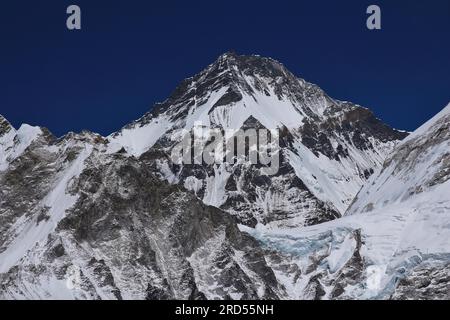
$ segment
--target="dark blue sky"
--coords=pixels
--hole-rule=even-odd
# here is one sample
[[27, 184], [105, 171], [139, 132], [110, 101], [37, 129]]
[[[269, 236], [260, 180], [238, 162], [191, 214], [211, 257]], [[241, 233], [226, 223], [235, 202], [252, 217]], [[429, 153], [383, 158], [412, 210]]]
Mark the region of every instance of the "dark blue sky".
[[[394, 127], [413, 130], [445, 106], [450, 100], [450, 0], [414, 1], [399, 0], [381, 1], [322, 1], [251, 1], [239, 0], [216, 1], [70, 0], [52, 0], [28, 1], [2, 1], [0, 6], [0, 112], [16, 126], [23, 122], [47, 127], [57, 135], [87, 129], [107, 135], [148, 111], [154, 102], [164, 100], [182, 79], [194, 75], [225, 51], [233, 50], [241, 54], [258, 54], [275, 58], [283, 63], [298, 76], [319, 85], [332, 97], [361, 104], [372, 109], [378, 117]], [[382, 31], [370, 31], [366, 29], [366, 9], [369, 4], [379, 4], [382, 10]], [[74, 32], [66, 29], [66, 7], [71, 4], [78, 4], [82, 10], [82, 30]]]

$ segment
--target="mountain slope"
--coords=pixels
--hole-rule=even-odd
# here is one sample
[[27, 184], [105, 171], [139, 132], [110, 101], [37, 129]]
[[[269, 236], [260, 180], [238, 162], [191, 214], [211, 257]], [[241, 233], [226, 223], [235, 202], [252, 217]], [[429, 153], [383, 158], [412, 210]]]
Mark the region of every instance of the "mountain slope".
[[359, 193], [354, 203], [348, 210], [348, 214], [377, 209], [382, 209], [385, 205], [400, 204], [406, 202], [410, 204], [421, 196], [425, 198], [435, 196], [443, 199], [447, 198], [446, 189], [446, 183], [450, 178], [450, 144], [449, 140], [450, 134], [450, 104], [438, 114], [399, 144], [394, 154], [387, 159], [379, 174], [374, 176]]
[[107, 154], [107, 140], [98, 135], [84, 131], [57, 139], [49, 134], [42, 134], [37, 138], [14, 159], [8, 157], [9, 165], [0, 174], [0, 299], [189, 299], [238, 298], [249, 299], [278, 298], [280, 290], [272, 271], [266, 264], [261, 250], [253, 239], [239, 230], [233, 220], [225, 213], [216, 208], [207, 206], [182, 187], [171, 185], [158, 179], [144, 162], [121, 153]]
[[[291, 297], [304, 298], [333, 298], [346, 299], [350, 298], [409, 299], [450, 299], [450, 286], [450, 177], [449, 173], [450, 153], [450, 104], [435, 117], [405, 139], [386, 161], [384, 165], [362, 189], [347, 214], [342, 218], [316, 226], [290, 230], [269, 230], [263, 227], [258, 229], [242, 228], [253, 235], [270, 254], [274, 254], [275, 258], [269, 259], [269, 264], [274, 270], [277, 277], [289, 290]], [[300, 271], [294, 274], [285, 271], [286, 265], [297, 266]], [[282, 255], [282, 260], [276, 255]]]

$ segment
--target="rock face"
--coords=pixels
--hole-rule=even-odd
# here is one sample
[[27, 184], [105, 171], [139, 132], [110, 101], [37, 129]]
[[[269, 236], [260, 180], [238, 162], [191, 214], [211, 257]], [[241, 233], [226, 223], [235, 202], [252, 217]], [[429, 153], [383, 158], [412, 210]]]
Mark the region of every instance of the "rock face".
[[36, 127], [32, 127], [28, 125], [23, 125], [16, 131], [11, 125], [4, 117], [0, 115], [0, 171], [5, 170], [11, 162], [21, 154], [31, 143], [34, 139], [44, 131], [45, 132], [47, 131]]
[[[364, 107], [331, 99], [318, 87], [294, 76], [282, 65], [273, 59], [227, 53], [197, 75], [182, 82], [170, 97], [141, 118], [108, 137], [86, 132], [57, 138], [45, 129], [23, 125], [17, 130], [0, 116], [0, 299], [322, 299], [377, 298], [410, 299], [448, 298], [449, 225], [448, 114], [445, 110], [430, 122], [399, 144], [407, 134], [389, 128]], [[182, 132], [199, 129], [276, 129], [280, 136], [279, 171], [267, 175], [262, 164], [251, 164], [243, 159], [211, 165], [175, 163], [170, 155], [182, 139]]]
[[449, 300], [450, 296], [450, 266], [447, 262], [437, 267], [435, 266], [424, 264], [409, 270], [408, 274], [403, 278], [401, 278], [395, 291], [391, 298], [394, 299], [404, 300], [419, 299], [423, 300], [430, 299]]
[[159, 180], [145, 163], [121, 153], [107, 154], [106, 140], [97, 135], [86, 132], [80, 135], [71, 134], [59, 140], [42, 134], [33, 141], [23, 154], [13, 161], [7, 170], [0, 174], [1, 185], [0, 276], [0, 298], [7, 299], [54, 298], [67, 299], [196, 299], [216, 298], [273, 299], [278, 298], [279, 286], [271, 269], [266, 265], [262, 251], [250, 236], [240, 231], [230, 216], [215, 207], [207, 206], [182, 187]]
[[13, 130], [12, 126], [10, 124], [4, 117], [0, 115], [0, 137], [4, 136], [6, 134], [10, 131]]

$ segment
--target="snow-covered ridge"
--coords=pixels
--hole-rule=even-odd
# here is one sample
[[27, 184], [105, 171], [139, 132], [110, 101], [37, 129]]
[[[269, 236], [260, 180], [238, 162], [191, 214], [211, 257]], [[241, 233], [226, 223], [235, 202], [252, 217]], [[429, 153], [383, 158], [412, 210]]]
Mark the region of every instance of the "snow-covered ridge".
[[402, 141], [403, 144], [407, 142], [423, 135], [428, 131], [431, 130], [434, 125], [435, 125], [444, 118], [450, 116], [450, 102], [448, 105], [433, 117], [417, 129], [415, 131]]
[[450, 104], [448, 106], [402, 141], [380, 169], [360, 191], [347, 214], [355, 214], [376, 209], [382, 209], [395, 203], [409, 205], [414, 202], [416, 197], [424, 193], [432, 197], [439, 194], [443, 200], [450, 199], [450, 191], [444, 183], [450, 178]]

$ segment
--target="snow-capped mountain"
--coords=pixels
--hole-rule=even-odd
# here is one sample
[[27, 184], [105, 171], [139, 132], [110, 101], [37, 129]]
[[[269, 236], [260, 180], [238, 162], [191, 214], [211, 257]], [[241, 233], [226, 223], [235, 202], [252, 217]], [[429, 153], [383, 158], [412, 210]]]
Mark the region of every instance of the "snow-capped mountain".
[[384, 299], [450, 299], [450, 108], [449, 104], [446, 108], [400, 143], [381, 168], [362, 189], [344, 217], [333, 221], [306, 228], [288, 230], [284, 229], [272, 230], [262, 226], [256, 229], [241, 227], [257, 238], [268, 253], [268, 261], [280, 281], [285, 284], [291, 297], [297, 298]]
[[[16, 130], [0, 115], [0, 299], [281, 299], [410, 298], [448, 298], [449, 224], [448, 184], [449, 172], [449, 107], [404, 140], [408, 133], [390, 129], [365, 108], [330, 98], [318, 87], [296, 77], [277, 61], [267, 58], [226, 53], [197, 75], [182, 82], [170, 97], [141, 118], [107, 137], [90, 132], [71, 133], [57, 139], [45, 128], [24, 125]], [[199, 127], [224, 130], [254, 128], [278, 129], [280, 136], [280, 168], [276, 174], [266, 175], [262, 165], [252, 165], [245, 161], [207, 165], [174, 163], [170, 155], [182, 138], [182, 133]]]
[[[342, 215], [368, 177], [379, 168], [397, 141], [405, 137], [406, 133], [394, 130], [377, 119], [369, 110], [353, 104], [332, 99], [316, 86], [296, 77], [277, 61], [257, 56], [242, 56], [227, 52], [197, 75], [182, 82], [171, 96], [143, 117], [109, 137], [111, 151], [115, 152], [123, 148], [128, 154], [143, 158], [150, 158], [163, 177], [172, 183], [178, 183], [193, 191], [204, 203], [221, 208], [230, 213], [241, 223], [252, 226], [258, 223], [292, 227], [313, 224], [334, 219]], [[168, 156], [180, 139], [179, 131], [192, 129], [199, 124], [205, 128], [233, 129], [258, 128], [279, 129], [281, 138], [280, 169], [273, 177], [263, 174], [260, 168], [242, 163], [229, 163], [211, 166], [175, 166]]]

